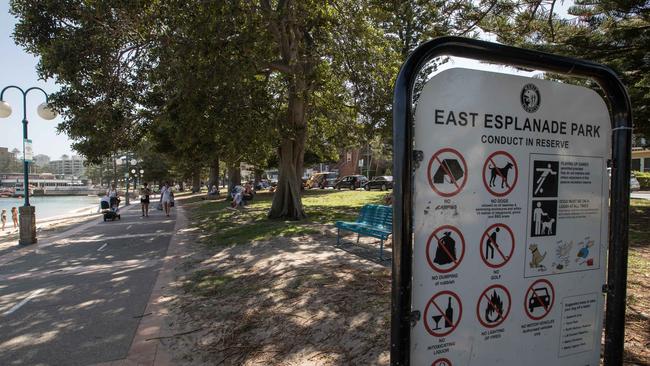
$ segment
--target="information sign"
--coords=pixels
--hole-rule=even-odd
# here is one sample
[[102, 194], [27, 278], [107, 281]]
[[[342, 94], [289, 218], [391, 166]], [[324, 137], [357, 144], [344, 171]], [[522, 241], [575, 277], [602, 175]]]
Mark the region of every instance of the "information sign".
[[605, 277], [608, 224], [608, 185], [607, 166], [610, 150], [611, 130], [609, 112], [602, 98], [590, 89], [551, 81], [466, 69], [449, 69], [438, 74], [426, 83], [419, 97], [414, 120], [412, 221], [413, 238], [411, 310], [419, 316], [410, 330], [410, 359], [411, 365], [517, 365], [540, 366], [599, 365], [604, 298], [601, 292]]
[[33, 160], [33, 153], [32, 140], [30, 139], [24, 139], [24, 161], [28, 162], [32, 162]]

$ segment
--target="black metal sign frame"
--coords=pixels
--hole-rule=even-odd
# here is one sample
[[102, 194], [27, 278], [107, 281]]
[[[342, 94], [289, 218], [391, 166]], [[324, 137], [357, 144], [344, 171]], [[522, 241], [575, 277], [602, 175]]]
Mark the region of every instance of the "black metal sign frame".
[[493, 43], [459, 37], [440, 37], [425, 43], [416, 48], [402, 66], [394, 86], [393, 113], [394, 160], [393, 173], [396, 178], [394, 187], [393, 220], [392, 300], [391, 309], [391, 365], [410, 365], [410, 333], [413, 314], [411, 313], [412, 267], [413, 243], [412, 237], [413, 153], [413, 117], [412, 104], [413, 86], [417, 75], [426, 62], [440, 56], [456, 56], [514, 66], [518, 66], [568, 75], [590, 78], [596, 81], [604, 91], [610, 114], [612, 126], [612, 164], [610, 204], [610, 220], [607, 283], [603, 290], [607, 295], [606, 305], [604, 365], [609, 366], [622, 364], [623, 354], [628, 243], [629, 205], [629, 184], [631, 157], [632, 116], [630, 100], [624, 86], [612, 69], [602, 65], [587, 61]]

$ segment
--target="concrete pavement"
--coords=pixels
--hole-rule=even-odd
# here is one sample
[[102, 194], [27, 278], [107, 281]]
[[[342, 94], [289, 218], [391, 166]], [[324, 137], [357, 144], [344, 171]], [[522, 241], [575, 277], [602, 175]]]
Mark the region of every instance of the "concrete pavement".
[[107, 222], [97, 219], [30, 247], [3, 254], [0, 259], [0, 365], [86, 365], [125, 359], [129, 353], [136, 331], [142, 319], [174, 230], [176, 211], [168, 219], [160, 211], [152, 210], [149, 218], [140, 218], [139, 205], [121, 211], [121, 221]]
[[650, 192], [646, 191], [638, 191], [640, 192], [635, 192], [631, 193], [631, 197], [634, 198], [645, 199], [650, 200]]

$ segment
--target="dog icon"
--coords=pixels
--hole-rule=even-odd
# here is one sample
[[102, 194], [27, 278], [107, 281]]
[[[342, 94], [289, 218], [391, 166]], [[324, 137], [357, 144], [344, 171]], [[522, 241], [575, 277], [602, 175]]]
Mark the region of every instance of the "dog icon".
[[554, 225], [556, 219], [552, 218], [547, 221], [544, 221], [545, 217], [542, 217], [541, 230], [543, 234], [548, 235], [552, 235], [553, 233], [553, 223]]
[[490, 177], [489, 186], [492, 187], [496, 186], [495, 181], [498, 175], [501, 179], [501, 188], [505, 187], [510, 188], [508, 181], [508, 176], [509, 170], [515, 166], [511, 163], [509, 161], [505, 166], [500, 168], [494, 165], [489, 167], [490, 171]]
[[540, 263], [545, 259], [547, 253], [541, 254], [538, 248], [537, 244], [530, 244], [529, 247], [529, 251], [530, 249], [532, 255], [532, 259], [529, 263], [530, 267], [532, 268], [536, 268], [543, 271], [547, 269], [546, 268], [543, 264]]

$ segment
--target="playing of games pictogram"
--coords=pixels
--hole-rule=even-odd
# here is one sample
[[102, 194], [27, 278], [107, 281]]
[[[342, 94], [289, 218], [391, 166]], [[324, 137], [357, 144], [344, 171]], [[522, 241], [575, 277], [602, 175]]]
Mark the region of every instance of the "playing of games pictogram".
[[427, 172], [428, 181], [433, 191], [443, 197], [450, 197], [455, 195], [461, 191], [467, 181], [467, 165], [463, 156], [457, 150], [450, 148], [444, 148], [433, 154], [429, 161]]
[[513, 156], [504, 151], [496, 151], [487, 158], [483, 166], [483, 181], [486, 188], [492, 195], [499, 197], [505, 196], [513, 190], [517, 182], [518, 176], [518, 169], [517, 164]]
[[559, 161], [549, 161], [535, 160], [533, 163], [533, 176], [532, 187], [533, 197], [557, 197], [558, 193], [559, 171]]

